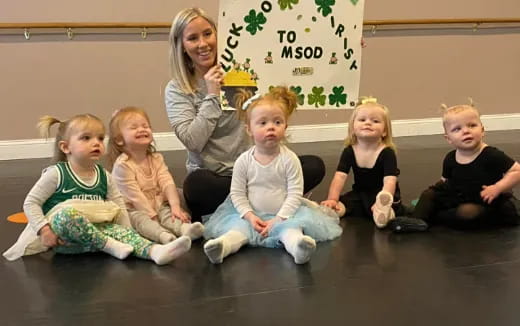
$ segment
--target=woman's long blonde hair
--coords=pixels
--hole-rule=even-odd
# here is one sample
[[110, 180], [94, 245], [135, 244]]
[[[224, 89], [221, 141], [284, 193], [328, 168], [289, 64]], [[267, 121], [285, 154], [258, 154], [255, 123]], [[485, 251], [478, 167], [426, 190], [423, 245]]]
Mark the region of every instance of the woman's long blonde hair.
[[[170, 52], [170, 64], [171, 78], [181, 90], [188, 94], [194, 94], [196, 91], [196, 85], [194, 65], [191, 59], [184, 49], [183, 42], [183, 34], [186, 27], [191, 21], [199, 17], [203, 18], [213, 27], [216, 36], [216, 24], [213, 19], [206, 14], [201, 8], [186, 8], [179, 12], [173, 20], [171, 27], [169, 36]], [[217, 58], [215, 58], [215, 65], [217, 62]]]
[[[109, 124], [109, 136], [107, 152], [107, 165], [109, 172], [112, 168], [114, 163], [121, 153], [125, 153], [124, 149], [125, 143], [124, 145], [121, 129], [123, 123], [135, 115], [139, 115], [146, 119], [150, 128], [152, 128], [149, 117], [143, 109], [131, 106], [119, 109], [114, 112]], [[147, 149], [147, 154], [155, 153], [156, 149], [152, 142]]]
[[393, 141], [391, 121], [389, 115], [389, 110], [385, 105], [378, 103], [376, 98], [372, 97], [360, 97], [360, 98], [350, 118], [348, 126], [348, 135], [345, 141], [345, 146], [354, 145], [358, 142], [358, 140], [354, 132], [354, 122], [359, 111], [363, 108], [369, 106], [373, 106], [377, 107], [381, 109], [383, 113], [383, 121], [385, 128], [386, 135], [382, 137], [382, 143], [389, 147], [395, 151], [396, 147]]
[[60, 142], [64, 141], [68, 142], [72, 133], [87, 129], [94, 124], [102, 128], [103, 132], [105, 131], [103, 122], [97, 117], [91, 114], [79, 114], [67, 120], [62, 121], [54, 117], [47, 115], [41, 117], [37, 125], [39, 132], [42, 137], [49, 138], [51, 128], [54, 124], [58, 124], [58, 129], [53, 148], [53, 154], [52, 163], [65, 162], [68, 160], [66, 154], [60, 149]]

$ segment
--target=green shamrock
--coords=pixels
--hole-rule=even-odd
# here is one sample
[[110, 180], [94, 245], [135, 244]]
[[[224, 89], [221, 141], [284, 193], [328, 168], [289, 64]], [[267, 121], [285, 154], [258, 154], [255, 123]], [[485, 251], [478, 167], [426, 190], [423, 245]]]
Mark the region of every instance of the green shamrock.
[[333, 93], [328, 95], [329, 99], [329, 103], [330, 105], [334, 105], [335, 104], [338, 108], [341, 104], [345, 105], [346, 104], [347, 94], [343, 93], [344, 89], [344, 86], [341, 86], [337, 87], [333, 87], [332, 90]]
[[299, 0], [278, 0], [278, 4], [279, 4], [281, 10], [285, 10], [286, 8], [291, 9], [293, 4], [298, 4]]
[[313, 87], [312, 89], [312, 93], [308, 95], [308, 104], [313, 105], [313, 103], [317, 109], [319, 105], [323, 106], [325, 105], [326, 98], [326, 95], [323, 95], [324, 88], [322, 87]]
[[292, 86], [291, 85], [290, 90], [295, 93], [297, 97], [297, 101], [299, 105], [303, 105], [304, 104], [305, 96], [304, 94], [301, 94], [302, 88], [299, 86]]
[[335, 0], [315, 0], [315, 4], [319, 6], [318, 7], [317, 9], [319, 13], [321, 11], [323, 16], [325, 17], [332, 12], [332, 10], [331, 5], [332, 7], [335, 3]]
[[353, 5], [357, 5], [357, 4], [359, 0], [350, 0]]
[[248, 16], [244, 17], [244, 21], [248, 24], [246, 28], [246, 29], [251, 35], [255, 35], [257, 31], [261, 31], [263, 28], [261, 25], [266, 23], [267, 19], [266, 18], [263, 14], [262, 12], [259, 12], [257, 16], [255, 9], [251, 9]]

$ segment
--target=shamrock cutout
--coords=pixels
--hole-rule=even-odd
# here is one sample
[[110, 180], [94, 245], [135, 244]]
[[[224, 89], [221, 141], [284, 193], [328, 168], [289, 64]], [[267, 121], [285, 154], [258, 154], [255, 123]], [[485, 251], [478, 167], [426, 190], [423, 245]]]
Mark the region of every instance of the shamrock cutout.
[[278, 0], [278, 4], [279, 4], [281, 10], [285, 10], [286, 8], [291, 9], [292, 9], [293, 4], [298, 4], [299, 0]]
[[290, 90], [295, 93], [297, 97], [297, 101], [299, 105], [303, 105], [304, 104], [305, 96], [306, 95], [302, 94], [301, 95], [302, 89], [300, 86], [292, 86], [291, 85]]
[[329, 102], [330, 106], [335, 104], [337, 108], [341, 104], [345, 105], [346, 104], [347, 94], [343, 93], [344, 89], [344, 86], [340, 86], [338, 87], [333, 87], [332, 90], [332, 94], [329, 94]]
[[265, 24], [267, 20], [263, 13], [261, 12], [260, 11], [257, 15], [255, 10], [251, 9], [248, 16], [244, 17], [244, 20], [247, 24], [246, 29], [251, 35], [255, 35], [257, 31], [261, 31], [263, 28], [261, 25]]
[[332, 8], [331, 7], [335, 4], [335, 0], [315, 0], [315, 4], [318, 5], [317, 11], [320, 12], [321, 10], [322, 15], [325, 17], [332, 12]]
[[317, 108], [321, 105], [322, 106], [326, 105], [325, 104], [326, 99], [326, 95], [323, 95], [324, 88], [322, 87], [313, 87], [312, 89], [312, 93], [308, 95], [308, 104], [313, 105]]

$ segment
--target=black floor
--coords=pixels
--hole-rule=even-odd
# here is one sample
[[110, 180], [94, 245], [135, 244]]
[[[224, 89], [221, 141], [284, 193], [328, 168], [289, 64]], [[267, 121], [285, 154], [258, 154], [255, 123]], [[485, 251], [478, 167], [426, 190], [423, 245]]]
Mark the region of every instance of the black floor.
[[[0, 325], [195, 325], [307, 325], [520, 325], [520, 228], [463, 232], [437, 227], [426, 233], [401, 235], [375, 229], [371, 221], [352, 218], [342, 221], [344, 232], [340, 239], [319, 245], [309, 265], [297, 266], [283, 249], [244, 248], [217, 266], [210, 264], [202, 251], [202, 241], [195, 242], [191, 251], [170, 265], [159, 267], [150, 262], [132, 258], [122, 262], [103, 254], [68, 256], [49, 253], [27, 257], [12, 263], [0, 258]], [[421, 190], [439, 178], [443, 155], [450, 149], [439, 136], [401, 138], [397, 140], [399, 148], [400, 181], [404, 199], [408, 202], [419, 194]], [[49, 160], [0, 161], [0, 217], [20, 211], [24, 197]], [[341, 150], [341, 142], [292, 145], [299, 154], [318, 154], [325, 160], [328, 171], [326, 179], [313, 193], [313, 200], [324, 199]], [[520, 161], [520, 150], [517, 142], [520, 131], [488, 133], [486, 140]], [[0, 218], [0, 250], [4, 251], [15, 241], [23, 226], [6, 222], [5, 218]], [[181, 152], [170, 152], [165, 155], [178, 184], [183, 184], [185, 155]]]

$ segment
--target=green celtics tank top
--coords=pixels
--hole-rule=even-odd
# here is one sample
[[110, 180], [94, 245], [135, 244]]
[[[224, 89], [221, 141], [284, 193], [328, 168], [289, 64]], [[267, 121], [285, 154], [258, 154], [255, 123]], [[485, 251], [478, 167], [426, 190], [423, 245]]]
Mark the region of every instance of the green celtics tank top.
[[96, 200], [106, 200], [108, 191], [107, 176], [103, 167], [98, 164], [95, 165], [96, 175], [96, 181], [90, 186], [84, 184], [73, 172], [68, 162], [58, 162], [56, 165], [60, 178], [60, 182], [56, 190], [52, 196], [48, 198], [42, 207], [44, 215], [56, 205], [66, 200], [71, 199]]

